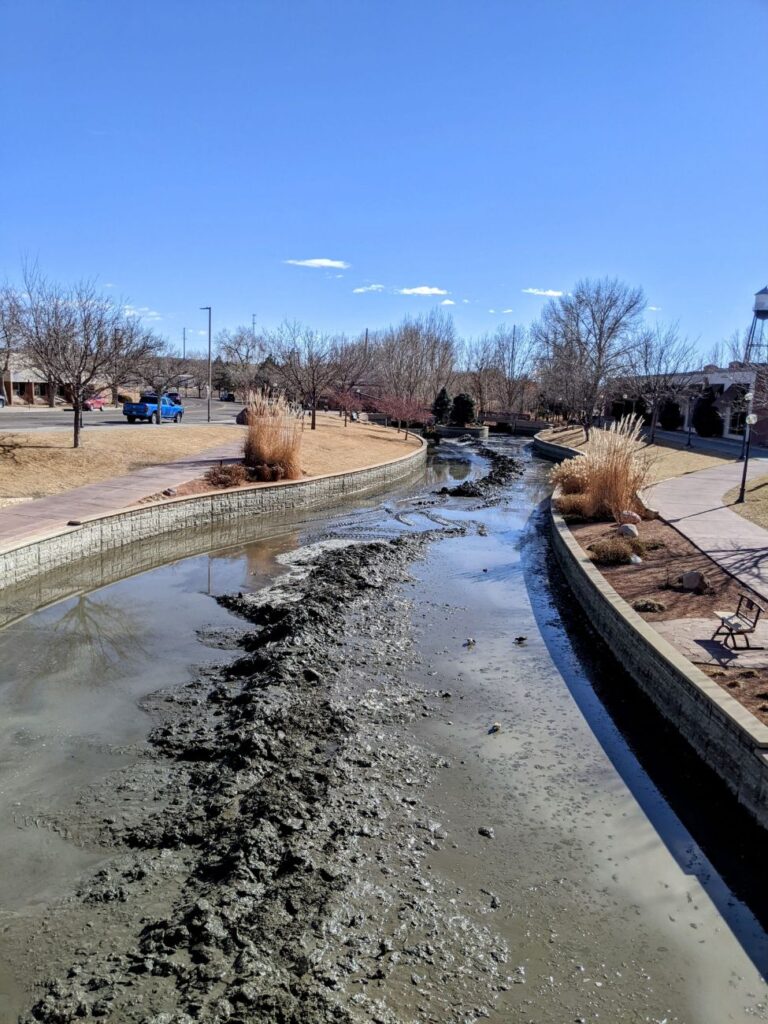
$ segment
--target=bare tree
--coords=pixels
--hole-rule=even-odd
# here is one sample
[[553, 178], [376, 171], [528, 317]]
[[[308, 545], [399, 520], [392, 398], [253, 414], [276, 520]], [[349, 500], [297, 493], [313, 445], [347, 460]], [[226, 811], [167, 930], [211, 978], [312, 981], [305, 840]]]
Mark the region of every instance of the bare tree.
[[543, 375], [548, 384], [567, 397], [571, 413], [578, 416], [588, 436], [594, 414], [602, 412], [609, 382], [626, 374], [629, 349], [645, 307], [645, 298], [642, 289], [630, 287], [614, 278], [596, 281], [584, 280], [578, 283], [573, 292], [549, 302], [532, 330], [539, 347]]
[[475, 400], [478, 411], [480, 421], [489, 410], [492, 397], [498, 390], [497, 383], [498, 369], [495, 357], [495, 347], [493, 338], [486, 334], [477, 338], [468, 340], [464, 346], [464, 372], [466, 376], [466, 385]]
[[535, 347], [530, 333], [523, 327], [514, 324], [511, 328], [499, 326], [494, 337], [494, 360], [499, 373], [496, 379], [498, 390], [497, 398], [504, 412], [515, 414], [522, 412], [527, 393], [532, 385], [535, 366]]
[[271, 347], [277, 356], [280, 375], [287, 390], [294, 395], [300, 397], [303, 403], [311, 408], [311, 430], [316, 429], [316, 417], [317, 405], [322, 393], [333, 386], [336, 372], [332, 357], [334, 343], [332, 338], [318, 333], [296, 322], [284, 322], [271, 338]]
[[123, 316], [114, 328], [112, 358], [106, 362], [102, 375], [104, 384], [109, 387], [113, 405], [118, 405], [120, 389], [139, 383], [141, 378], [140, 369], [147, 360], [158, 351], [161, 344], [159, 340], [151, 331], [146, 329], [139, 318], [135, 316]]
[[455, 374], [456, 338], [452, 318], [441, 312], [434, 311], [427, 315], [415, 318], [406, 318], [398, 327], [390, 327], [377, 337], [376, 363], [377, 373], [384, 392], [392, 396], [410, 401], [419, 401], [430, 407], [441, 388], [449, 386]]
[[264, 337], [256, 332], [254, 327], [239, 326], [234, 331], [222, 330], [217, 337], [218, 353], [227, 365], [234, 388], [238, 392], [241, 400], [245, 401], [249, 392], [254, 390], [262, 384], [260, 369], [267, 350]]
[[[6, 396], [2, 386], [6, 376], [10, 376], [12, 369], [12, 359], [23, 343], [22, 330], [22, 305], [17, 290], [7, 284], [0, 287], [0, 395]], [[12, 402], [12, 388], [10, 388], [7, 397], [8, 403]]]
[[84, 400], [103, 378], [104, 373], [114, 356], [116, 328], [120, 325], [120, 313], [110, 301], [98, 295], [92, 282], [84, 282], [66, 289], [48, 282], [35, 268], [24, 268], [26, 299], [22, 310], [21, 331], [25, 351], [29, 360], [53, 385], [61, 387], [69, 394], [73, 408], [73, 445], [76, 449], [80, 443], [81, 415]]
[[667, 326], [659, 325], [641, 330], [634, 338], [628, 354], [628, 375], [622, 383], [624, 391], [634, 399], [643, 400], [650, 417], [649, 439], [653, 443], [660, 413], [666, 403], [679, 401], [688, 396], [697, 364], [694, 346], [685, 338], [680, 338], [677, 323]]

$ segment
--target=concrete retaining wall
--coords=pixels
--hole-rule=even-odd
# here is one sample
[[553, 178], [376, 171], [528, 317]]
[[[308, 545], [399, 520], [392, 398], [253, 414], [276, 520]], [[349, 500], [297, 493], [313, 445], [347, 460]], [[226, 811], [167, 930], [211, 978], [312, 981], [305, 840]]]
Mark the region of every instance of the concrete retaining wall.
[[709, 766], [714, 769], [741, 803], [763, 827], [768, 827], [768, 728], [678, 652], [625, 602], [593, 565], [560, 515], [551, 509], [551, 533], [554, 551], [570, 586], [590, 623], [641, 688]]
[[533, 449], [535, 454], [548, 459], [559, 462], [583, 454], [578, 450], [568, 446], [558, 444], [551, 440], [545, 439], [542, 435], [548, 431], [544, 431], [534, 435], [533, 442]]
[[422, 471], [426, 461], [427, 446], [423, 439], [419, 448], [389, 463], [371, 468], [295, 481], [233, 489], [174, 499], [160, 504], [133, 507], [119, 512], [82, 521], [80, 525], [15, 546], [0, 549], [0, 591], [70, 563], [150, 538], [254, 516], [272, 516], [295, 509], [331, 506], [353, 496], [386, 489]]
[[435, 428], [437, 435], [441, 438], [454, 438], [468, 435], [477, 439], [487, 439], [489, 435], [489, 430], [488, 426], [484, 425], [483, 426], [465, 427], [438, 426]]

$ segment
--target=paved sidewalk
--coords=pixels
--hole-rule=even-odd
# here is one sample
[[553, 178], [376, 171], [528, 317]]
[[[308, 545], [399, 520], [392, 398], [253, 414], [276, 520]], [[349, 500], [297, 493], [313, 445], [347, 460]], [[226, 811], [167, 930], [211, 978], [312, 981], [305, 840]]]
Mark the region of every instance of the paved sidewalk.
[[[723, 503], [723, 496], [731, 489], [740, 484], [744, 463], [730, 463], [663, 481], [647, 489], [645, 495], [650, 506], [657, 509], [662, 516], [720, 565], [768, 600], [768, 531], [744, 518]], [[748, 480], [768, 473], [768, 457], [750, 458]]]
[[61, 494], [29, 501], [0, 510], [0, 549], [8, 547], [64, 528], [69, 521], [116, 512], [135, 504], [141, 499], [170, 487], [174, 487], [201, 475], [211, 466], [222, 460], [231, 460], [240, 457], [242, 452], [242, 441], [240, 437], [226, 445], [207, 449], [181, 460], [150, 467], [122, 476], [76, 488]]

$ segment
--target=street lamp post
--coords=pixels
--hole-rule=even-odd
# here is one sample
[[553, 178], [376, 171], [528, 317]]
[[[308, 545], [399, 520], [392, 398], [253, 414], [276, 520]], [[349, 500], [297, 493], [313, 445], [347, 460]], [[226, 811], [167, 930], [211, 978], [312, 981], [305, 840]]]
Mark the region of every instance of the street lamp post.
[[688, 406], [687, 411], [688, 427], [686, 448], [692, 448], [692, 429], [693, 425], [692, 420], [692, 416], [693, 398], [689, 394], [688, 399]]
[[207, 310], [208, 314], [208, 381], [207, 386], [208, 390], [207, 405], [207, 422], [211, 422], [212, 377], [212, 346], [211, 323], [212, 309], [210, 306], [200, 307], [203, 311]]
[[[754, 393], [751, 391], [744, 393], [743, 400], [746, 404], [748, 414], [746, 418], [747, 420], [751, 411], [752, 402], [754, 398]], [[745, 421], [745, 427], [742, 439], [742, 445], [739, 460], [744, 460], [747, 443], [748, 428]]]
[[746, 440], [744, 464], [740, 489], [738, 498], [736, 503], [744, 503], [748, 467], [751, 436], [751, 428], [757, 421], [757, 415], [751, 413], [746, 416], [745, 429], [745, 436]]

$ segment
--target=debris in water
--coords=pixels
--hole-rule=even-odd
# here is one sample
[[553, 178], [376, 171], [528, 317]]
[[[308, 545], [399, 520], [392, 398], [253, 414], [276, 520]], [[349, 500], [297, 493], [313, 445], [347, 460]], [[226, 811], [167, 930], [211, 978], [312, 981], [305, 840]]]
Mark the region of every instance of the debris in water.
[[494, 722], [488, 729], [488, 734], [493, 734], [499, 732], [501, 729], [501, 724], [498, 722]]
[[514, 642], [519, 645], [520, 645], [526, 642], [527, 638], [527, 636], [522, 635], [514, 638]]
[[478, 834], [486, 838], [491, 839], [495, 839], [495, 833], [493, 827], [484, 826], [478, 827]]
[[463, 647], [472, 647], [476, 644], [476, 640], [474, 638], [470, 637], [464, 641]]

